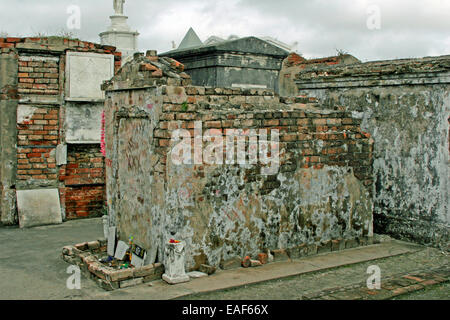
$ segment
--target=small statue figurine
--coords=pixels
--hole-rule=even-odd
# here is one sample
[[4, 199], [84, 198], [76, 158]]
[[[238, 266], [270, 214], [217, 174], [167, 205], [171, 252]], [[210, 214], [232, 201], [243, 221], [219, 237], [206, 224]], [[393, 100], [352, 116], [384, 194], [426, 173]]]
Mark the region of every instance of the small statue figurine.
[[114, 0], [114, 6], [115, 14], [118, 15], [123, 15], [123, 8], [125, 0]]
[[190, 277], [185, 273], [185, 249], [186, 245], [185, 241], [179, 241], [171, 239], [166, 245], [165, 250], [164, 264], [165, 268], [165, 272], [162, 276], [163, 280], [170, 284], [175, 284], [189, 281]]

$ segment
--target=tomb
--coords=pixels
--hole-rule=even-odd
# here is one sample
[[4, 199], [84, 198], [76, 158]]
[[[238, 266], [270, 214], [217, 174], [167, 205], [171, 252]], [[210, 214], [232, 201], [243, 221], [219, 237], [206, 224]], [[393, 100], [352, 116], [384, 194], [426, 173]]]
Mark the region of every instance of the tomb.
[[[360, 128], [361, 120], [338, 108], [323, 110], [316, 99], [305, 97], [281, 98], [272, 91], [263, 89], [222, 88], [193, 86], [181, 63], [170, 58], [156, 56], [156, 52], [148, 50], [147, 55], [138, 54], [109, 81], [104, 83], [105, 97], [105, 134], [107, 197], [110, 225], [117, 227], [118, 238], [125, 241], [130, 237], [147, 251], [146, 264], [165, 263], [164, 253], [169, 239], [177, 239], [185, 243], [186, 271], [198, 270], [204, 264], [216, 267], [227, 264], [227, 260], [248, 256], [255, 260], [261, 252], [273, 251], [277, 258], [280, 252], [297, 256], [332, 251], [332, 243], [354, 245], [370, 243], [373, 234], [372, 225], [372, 138]], [[235, 130], [236, 148], [226, 150], [231, 130]], [[223, 162], [205, 155], [208, 149], [213, 156], [223, 151]], [[179, 148], [181, 140], [186, 148]], [[200, 146], [202, 152], [195, 151]]]

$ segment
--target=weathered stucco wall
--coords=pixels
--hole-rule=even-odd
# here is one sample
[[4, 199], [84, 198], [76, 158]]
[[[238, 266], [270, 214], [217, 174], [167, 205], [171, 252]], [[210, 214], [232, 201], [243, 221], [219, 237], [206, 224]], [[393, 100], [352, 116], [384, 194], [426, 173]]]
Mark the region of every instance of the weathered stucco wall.
[[319, 98], [322, 104], [327, 107], [342, 106], [362, 120], [362, 129], [370, 133], [375, 141], [374, 162], [374, 214], [375, 232], [387, 233], [395, 237], [448, 248], [450, 219], [449, 150], [450, 85], [450, 56], [443, 57], [377, 62], [346, 67], [324, 68], [300, 73], [297, 80], [300, 93]]
[[15, 194], [15, 178], [17, 167], [17, 162], [16, 145], [17, 141], [16, 126], [16, 111], [18, 103], [17, 86], [18, 56], [14, 53], [4, 53], [0, 55], [0, 218], [0, 222], [4, 224], [13, 224], [17, 222]]
[[[266, 249], [290, 248], [303, 243], [319, 243], [333, 239], [351, 239], [372, 235], [372, 144], [369, 136], [360, 130], [360, 121], [339, 110], [323, 110], [303, 99], [293, 99], [282, 101], [270, 91], [185, 86], [190, 82], [165, 65], [171, 60], [155, 61], [154, 57], [139, 57], [123, 68], [113, 80], [105, 85], [107, 199], [111, 215], [111, 224], [117, 225], [121, 240], [133, 236], [136, 242], [148, 250], [148, 262], [161, 261], [164, 245], [171, 238], [187, 241], [187, 268], [195, 268], [204, 263], [218, 266], [224, 261], [235, 256], [254, 255]], [[171, 139], [174, 129], [184, 129], [193, 135], [201, 123], [203, 135], [214, 132], [224, 140], [227, 129], [241, 129], [249, 135], [251, 129], [279, 130], [280, 163], [276, 171], [265, 176], [262, 163], [240, 165], [236, 164], [208, 164], [205, 160], [195, 163], [177, 165], [172, 159], [177, 142]], [[155, 77], [153, 67], [155, 63], [163, 68], [162, 77]], [[188, 144], [194, 144], [194, 138]], [[203, 143], [207, 147], [207, 138]]]

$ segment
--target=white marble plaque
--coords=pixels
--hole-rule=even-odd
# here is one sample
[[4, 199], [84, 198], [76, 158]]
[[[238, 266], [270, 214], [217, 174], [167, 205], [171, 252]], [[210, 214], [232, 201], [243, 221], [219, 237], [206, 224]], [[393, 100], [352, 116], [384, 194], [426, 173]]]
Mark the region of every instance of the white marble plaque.
[[137, 256], [133, 253], [132, 254], [131, 264], [136, 267], [140, 267], [144, 266], [145, 257], [144, 255], [144, 259], [141, 258]]
[[56, 162], [58, 166], [67, 164], [67, 145], [65, 144], [58, 144], [56, 150]]
[[114, 55], [92, 53], [68, 52], [66, 60], [66, 100], [83, 101], [91, 101], [104, 99], [104, 93], [101, 89], [101, 84], [106, 80], [110, 80], [114, 74]]
[[109, 256], [114, 256], [115, 250], [116, 231], [116, 227], [110, 227], [109, 230], [107, 246], [107, 252]]
[[61, 224], [62, 220], [60, 202], [58, 189], [37, 189], [35, 190], [17, 190], [17, 205], [19, 221], [19, 225], [21, 228], [53, 224]]
[[82, 103], [67, 103], [66, 108], [66, 119], [65, 123], [66, 129], [66, 143], [100, 143], [101, 139], [101, 115], [103, 108], [103, 104], [93, 103], [88, 104]]
[[129, 249], [129, 245], [128, 245], [123, 241], [119, 241], [117, 245], [117, 246], [114, 257], [119, 260], [123, 260], [128, 249]]

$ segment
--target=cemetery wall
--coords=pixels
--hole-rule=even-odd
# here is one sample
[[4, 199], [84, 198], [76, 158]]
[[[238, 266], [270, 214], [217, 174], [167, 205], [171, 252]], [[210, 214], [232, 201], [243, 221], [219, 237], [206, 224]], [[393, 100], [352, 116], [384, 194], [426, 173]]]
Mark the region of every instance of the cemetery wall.
[[104, 199], [104, 161], [100, 151], [100, 138], [101, 112], [103, 108], [103, 99], [100, 87], [101, 82], [110, 78], [121, 66], [121, 54], [113, 47], [78, 40], [55, 37], [43, 38], [11, 38], [0, 38], [0, 109], [0, 137], [1, 141], [0, 186], [1, 196], [0, 217], [3, 224], [9, 225], [18, 223], [17, 201], [16, 190], [58, 190], [63, 218], [69, 219], [102, 215]]
[[316, 97], [324, 108], [332, 109], [339, 106], [361, 120], [362, 129], [370, 134], [374, 140], [374, 232], [391, 235], [397, 238], [435, 246], [448, 250], [449, 243], [450, 211], [449, 129], [450, 113], [450, 56], [441, 56], [416, 59], [406, 59], [387, 61], [379, 61], [348, 65], [322, 66], [303, 70], [297, 74], [296, 79], [299, 94]]

